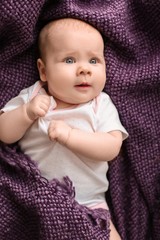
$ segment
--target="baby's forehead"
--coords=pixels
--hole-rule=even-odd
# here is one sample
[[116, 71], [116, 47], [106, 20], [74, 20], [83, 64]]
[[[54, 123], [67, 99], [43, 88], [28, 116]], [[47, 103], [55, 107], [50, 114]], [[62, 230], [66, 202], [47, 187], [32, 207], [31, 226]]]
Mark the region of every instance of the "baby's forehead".
[[47, 24], [41, 31], [39, 37], [39, 49], [41, 53], [45, 53], [46, 46], [48, 45], [49, 48], [51, 41], [53, 45], [53, 41], [57, 34], [61, 33], [64, 34], [69, 30], [74, 31], [72, 32], [78, 31], [85, 34], [88, 33], [95, 33], [99, 35], [101, 35], [99, 31], [95, 28], [89, 24], [83, 21], [77, 19], [67, 18], [63, 18], [65, 19], [61, 19], [55, 20]]
[[91, 31], [95, 31], [96, 29], [89, 24], [83, 21], [77, 19], [65, 18], [66, 19], [61, 19], [53, 21], [48, 24], [48, 30], [50, 31], [58, 29], [59, 30], [66, 28], [71, 28], [73, 31], [78, 30]]
[[61, 31], [62, 29], [62, 32], [67, 31], [67, 29], [69, 29], [73, 31], [82, 31], [90, 33], [91, 32], [95, 32], [99, 33], [97, 29], [94, 28], [94, 27], [87, 23], [83, 21], [77, 19], [65, 18], [66, 19], [61, 19], [55, 20], [47, 24], [41, 31], [39, 38], [41, 39], [49, 40], [50, 36], [52, 36], [56, 35], [56, 33]]

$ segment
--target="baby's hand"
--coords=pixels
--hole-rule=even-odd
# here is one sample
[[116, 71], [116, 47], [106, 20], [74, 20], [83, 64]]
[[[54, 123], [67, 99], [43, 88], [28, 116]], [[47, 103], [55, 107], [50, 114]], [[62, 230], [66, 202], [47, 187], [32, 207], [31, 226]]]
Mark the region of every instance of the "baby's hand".
[[60, 143], [64, 145], [66, 145], [70, 135], [70, 133], [72, 129], [70, 126], [63, 121], [59, 121], [61, 120], [57, 121], [54, 121], [50, 123], [48, 130], [48, 135], [51, 141], [57, 140]]
[[46, 95], [36, 95], [31, 101], [26, 104], [26, 111], [28, 116], [31, 120], [35, 120], [40, 117], [44, 117], [46, 114], [49, 108], [50, 104], [50, 97]]

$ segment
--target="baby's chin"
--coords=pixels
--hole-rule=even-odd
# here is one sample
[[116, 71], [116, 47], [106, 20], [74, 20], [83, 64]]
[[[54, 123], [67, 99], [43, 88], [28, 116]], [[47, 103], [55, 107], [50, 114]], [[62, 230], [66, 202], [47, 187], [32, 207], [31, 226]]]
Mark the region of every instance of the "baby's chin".
[[87, 103], [93, 100], [95, 97], [91, 97], [93, 98], [88, 98], [84, 100], [78, 101], [71, 101], [73, 102], [69, 104], [75, 105], [78, 105]]
[[94, 96], [92, 93], [92, 95], [85, 97], [85, 96], [77, 98], [79, 97], [76, 98], [78, 99], [74, 99], [70, 101], [71, 104], [75, 104], [76, 105], [80, 104], [84, 104], [91, 101], [99, 95], [98, 93], [98, 95], [94, 94]]

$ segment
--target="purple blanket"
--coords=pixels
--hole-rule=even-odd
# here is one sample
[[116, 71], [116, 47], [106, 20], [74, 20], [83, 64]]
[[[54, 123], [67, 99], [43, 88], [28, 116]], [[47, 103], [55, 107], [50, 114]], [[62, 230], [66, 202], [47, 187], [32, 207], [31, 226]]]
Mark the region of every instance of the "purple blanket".
[[[111, 97], [118, 109], [122, 123], [128, 131], [130, 136], [124, 143], [120, 154], [111, 164], [108, 176], [110, 181], [110, 188], [106, 195], [107, 200], [110, 207], [112, 219], [123, 240], [160, 240], [160, 85], [160, 1], [154, 0], [114, 0], [41, 0], [37, 1], [27, 0], [20, 1], [8, 0], [2, 0], [0, 6], [0, 108], [11, 98], [18, 94], [20, 90], [34, 83], [39, 78], [36, 66], [36, 43], [39, 30], [47, 22], [56, 18], [69, 17], [79, 18], [88, 22], [100, 30], [104, 37], [107, 78], [105, 90]], [[74, 199], [74, 190], [69, 179], [65, 178], [66, 184], [62, 185], [56, 179], [49, 183], [43, 180], [34, 162], [22, 153], [17, 144], [7, 146], [1, 142], [0, 147], [0, 240], [41, 240], [86, 239], [90, 240], [97, 239], [108, 240], [108, 212], [101, 210], [92, 211], [79, 205]]]

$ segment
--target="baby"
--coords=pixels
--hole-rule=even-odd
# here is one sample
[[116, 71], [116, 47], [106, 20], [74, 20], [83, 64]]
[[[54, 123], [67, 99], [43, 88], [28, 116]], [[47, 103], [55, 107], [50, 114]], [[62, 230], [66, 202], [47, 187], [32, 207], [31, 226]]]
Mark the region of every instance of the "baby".
[[[0, 140], [9, 144], [18, 141], [24, 153], [29, 155], [37, 164], [42, 176], [50, 181], [55, 178], [63, 181], [64, 176], [69, 176], [73, 183], [76, 193], [76, 200], [81, 204], [91, 208], [103, 208], [108, 209], [105, 199], [105, 193], [108, 188], [108, 182], [106, 175], [108, 168], [108, 162], [115, 158], [119, 153], [123, 140], [129, 135], [120, 122], [118, 113], [110, 98], [106, 93], [102, 92], [106, 81], [106, 72], [104, 54], [104, 44], [101, 34], [92, 26], [82, 21], [74, 19], [68, 18], [50, 22], [40, 31], [39, 42], [40, 57], [37, 62], [40, 78], [34, 85], [21, 91], [19, 95], [7, 103], [1, 112], [0, 119]], [[120, 238], [111, 221], [110, 227], [111, 231], [110, 235], [110, 239], [118, 240]]]

